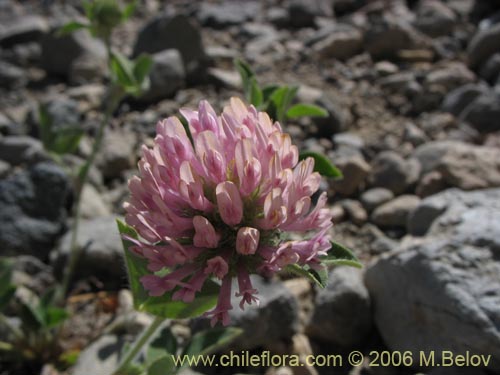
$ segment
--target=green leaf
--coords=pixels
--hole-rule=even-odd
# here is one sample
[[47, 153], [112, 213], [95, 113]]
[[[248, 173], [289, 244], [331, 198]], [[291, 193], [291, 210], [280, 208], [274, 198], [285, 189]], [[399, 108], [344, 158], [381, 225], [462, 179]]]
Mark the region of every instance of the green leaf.
[[322, 288], [323, 288], [327, 285], [327, 281], [328, 277], [326, 268], [324, 266], [322, 269], [318, 270], [313, 269], [307, 265], [305, 266], [301, 266], [297, 264], [290, 264], [285, 267], [285, 271], [286, 270], [296, 275], [305, 277], [311, 281], [315, 283]]
[[260, 88], [255, 78], [251, 78], [250, 98], [250, 103], [254, 105], [255, 107], [259, 107], [261, 105], [263, 98], [262, 90]]
[[129, 19], [133, 14], [134, 13], [137, 6], [137, 1], [135, 0], [130, 3], [131, 4], [126, 5], [122, 13], [122, 20], [125, 21]]
[[274, 112], [275, 119], [281, 123], [283, 123], [285, 119], [285, 115], [288, 108], [297, 94], [298, 88], [297, 86], [281, 86], [273, 92], [270, 97], [269, 101]]
[[252, 93], [253, 79], [256, 83], [256, 78], [254, 73], [248, 64], [242, 60], [238, 59], [234, 59], [234, 65], [238, 71], [240, 75], [242, 82], [243, 89], [245, 96], [248, 101], [252, 102]]
[[140, 54], [142, 55], [138, 56], [134, 63], [133, 73], [134, 73], [135, 80], [139, 83], [143, 82], [148, 76], [153, 63], [153, 62], [152, 58], [148, 55], [144, 54]]
[[66, 24], [58, 30], [56, 35], [59, 36], [64, 36], [72, 33], [78, 30], [85, 29], [89, 27], [89, 25], [87, 24], [75, 21], [72, 21]]
[[315, 117], [328, 117], [328, 112], [324, 109], [316, 105], [300, 103], [293, 106], [287, 110], [286, 114], [287, 118], [296, 118], [308, 116]]
[[277, 85], [267, 85], [262, 89], [263, 101], [264, 103], [268, 102], [273, 93], [280, 87]]
[[39, 115], [40, 138], [46, 150], [50, 151], [50, 147], [53, 141], [54, 135], [52, 131], [53, 120], [47, 109], [45, 105], [39, 105]]
[[183, 355], [188, 355], [192, 356], [197, 355], [205, 355], [213, 353], [227, 346], [243, 333], [242, 329], [234, 327], [222, 327], [220, 328], [210, 329], [199, 332], [194, 335], [183, 351]]
[[147, 372], [144, 366], [137, 363], [129, 363], [124, 370], [120, 372], [120, 375], [143, 375]]
[[147, 370], [147, 375], [168, 375], [175, 374], [177, 369], [176, 368], [172, 355], [165, 355], [157, 360], [151, 364]]
[[158, 359], [168, 354], [175, 354], [177, 351], [177, 341], [175, 337], [172, 333], [170, 327], [166, 327], [161, 330], [159, 335], [150, 343], [147, 349], [147, 353], [146, 357], [148, 363], [152, 363]]
[[6, 308], [14, 296], [16, 291], [16, 287], [13, 285], [5, 285], [1, 288], [4, 290], [0, 293], [0, 313]]
[[321, 262], [327, 266], [334, 265], [344, 265], [358, 268], [362, 268], [362, 265], [359, 260], [350, 249], [338, 243], [331, 241], [332, 247], [329, 251], [327, 255], [320, 258]]
[[50, 329], [56, 327], [62, 324], [70, 316], [68, 312], [62, 308], [54, 307], [48, 307], [43, 311], [44, 319], [44, 329]]
[[130, 88], [135, 86], [135, 82], [134, 67], [132, 62], [125, 56], [118, 52], [112, 52], [111, 55], [110, 67], [113, 78], [114, 81], [120, 85], [126, 90]]
[[55, 138], [50, 146], [49, 151], [53, 152], [57, 154], [62, 155], [70, 153], [74, 153], [76, 151], [84, 133], [82, 129], [74, 128], [62, 128], [57, 131]]
[[[185, 303], [181, 301], [172, 301], [172, 296], [174, 290], [159, 297], [151, 297], [143, 287], [140, 282], [140, 278], [145, 275], [152, 273], [147, 270], [147, 261], [129, 250], [130, 242], [123, 238], [122, 240], [131, 290], [134, 298], [134, 306], [137, 310], [147, 312], [151, 314], [167, 318], [176, 319], [194, 317], [199, 316], [214, 307], [217, 300], [220, 287], [218, 284], [210, 280], [206, 281], [202, 289], [198, 294], [194, 301], [190, 303]], [[134, 229], [121, 221], [117, 220], [118, 227], [120, 234], [129, 236], [132, 238], [138, 238], [137, 234]]]
[[37, 331], [44, 327], [45, 323], [44, 316], [38, 308], [38, 302], [35, 307], [33, 304], [21, 302], [21, 306], [19, 314], [22, 322], [22, 327], [25, 332], [30, 332]]
[[343, 177], [342, 172], [336, 167], [333, 164], [327, 157], [321, 154], [315, 152], [309, 151], [305, 151], [300, 153], [299, 160], [302, 160], [310, 157], [314, 159], [314, 171], [319, 172], [322, 176], [339, 179]]
[[13, 271], [13, 260], [6, 258], [0, 258], [0, 313], [6, 307], [14, 295], [16, 291], [16, 287], [13, 285], [11, 283]]

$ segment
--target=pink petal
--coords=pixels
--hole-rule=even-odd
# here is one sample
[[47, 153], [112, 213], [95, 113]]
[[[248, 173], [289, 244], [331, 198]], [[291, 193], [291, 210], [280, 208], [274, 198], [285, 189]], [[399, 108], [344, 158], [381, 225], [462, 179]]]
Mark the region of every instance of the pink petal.
[[229, 181], [221, 183], [217, 185], [216, 190], [216, 196], [219, 213], [223, 221], [228, 225], [233, 226], [238, 224], [241, 222], [243, 215], [243, 203], [238, 190], [235, 184]]

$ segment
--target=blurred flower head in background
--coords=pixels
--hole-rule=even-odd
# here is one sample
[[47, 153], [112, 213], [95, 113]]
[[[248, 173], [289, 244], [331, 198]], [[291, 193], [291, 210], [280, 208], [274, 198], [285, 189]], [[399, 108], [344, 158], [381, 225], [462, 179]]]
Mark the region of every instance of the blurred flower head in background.
[[[125, 205], [127, 223], [135, 228], [143, 239], [139, 240], [130, 239], [134, 244], [133, 251], [147, 259], [150, 274], [142, 277], [141, 282], [153, 297], [174, 290], [173, 299], [191, 302], [209, 277], [214, 277], [221, 280], [220, 294], [215, 309], [207, 313], [213, 325], [219, 321], [228, 325], [231, 306], [232, 279], [237, 278], [241, 308], [258, 300], [250, 279], [250, 273], [270, 276], [291, 264], [307, 265], [312, 268], [321, 267], [319, 260], [331, 248], [329, 230], [332, 226], [330, 210], [326, 207], [326, 192], [320, 195], [315, 206], [310, 197], [318, 190], [321, 178], [314, 169], [314, 159], [308, 158], [299, 162], [297, 147], [293, 145], [288, 134], [284, 134], [278, 122], [273, 123], [267, 114], [244, 104], [239, 98], [232, 98], [219, 117], [207, 101], [200, 101], [198, 111], [184, 109], [180, 111], [187, 121], [190, 135], [177, 117], [170, 117], [158, 123], [153, 149], [143, 146], [139, 168], [140, 174], [129, 181], [131, 196]], [[290, 240], [289, 232], [303, 233], [303, 240]], [[170, 273], [160, 272], [167, 269]]]

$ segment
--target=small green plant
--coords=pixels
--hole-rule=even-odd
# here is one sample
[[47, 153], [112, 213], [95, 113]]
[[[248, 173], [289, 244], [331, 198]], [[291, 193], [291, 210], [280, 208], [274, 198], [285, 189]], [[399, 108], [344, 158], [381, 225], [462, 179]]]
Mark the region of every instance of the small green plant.
[[[299, 87], [297, 86], [278, 85], [272, 84], [262, 87], [258, 83], [256, 75], [247, 63], [239, 59], [235, 59], [234, 64], [241, 77], [244, 92], [246, 99], [258, 109], [266, 112], [275, 120], [283, 124], [289, 119], [296, 119], [302, 117], [324, 117], [328, 116], [328, 112], [324, 109], [316, 105], [312, 104], [301, 103], [293, 104], [297, 94]], [[315, 161], [315, 170], [325, 177], [337, 179], [342, 178], [342, 173], [328, 158], [321, 154], [309, 151], [300, 152], [299, 159], [301, 160], [311, 156]]]
[[[74, 220], [72, 226], [72, 236], [70, 244], [70, 254], [68, 265], [64, 268], [63, 281], [55, 297], [60, 303], [66, 294], [81, 251], [77, 244], [78, 229], [80, 220], [81, 195], [83, 187], [87, 181], [89, 172], [102, 145], [104, 130], [121, 101], [127, 96], [139, 97], [149, 86], [149, 74], [152, 64], [152, 59], [147, 55], [141, 55], [133, 60], [112, 49], [111, 42], [111, 36], [114, 29], [130, 18], [136, 7], [136, 0], [122, 8], [116, 0], [93, 0], [84, 3], [86, 22], [71, 21], [59, 30], [60, 36], [82, 29], [88, 30], [93, 36], [102, 40], [106, 47], [110, 79], [105, 100], [102, 109], [103, 115], [96, 134], [90, 155], [75, 174], [76, 178], [74, 212]], [[70, 152], [74, 152], [83, 133], [79, 130], [64, 131], [60, 129], [54, 129], [50, 117], [42, 106], [40, 110], [40, 131], [43, 144], [48, 151], [57, 156]]]
[[159, 331], [153, 339], [145, 349], [145, 356], [139, 361], [132, 362], [131, 353], [134, 358], [137, 353], [128, 352], [123, 358], [121, 366], [115, 371], [113, 375], [173, 375], [191, 364], [191, 358], [195, 359], [200, 356], [211, 354], [227, 346], [243, 333], [243, 330], [233, 327], [211, 329], [201, 331], [193, 335], [190, 340], [185, 343], [181, 346], [172, 332], [169, 325]]
[[257, 108], [268, 113], [273, 118], [282, 124], [288, 119], [294, 119], [302, 117], [324, 117], [328, 116], [328, 112], [324, 109], [316, 105], [312, 104], [300, 103], [292, 105], [297, 94], [299, 87], [297, 86], [277, 85], [273, 84], [262, 87], [258, 83], [256, 75], [248, 64], [242, 60], [236, 59], [234, 64], [240, 75], [242, 81], [244, 93], [247, 100]]
[[95, 37], [101, 38], [105, 40], [109, 39], [114, 28], [126, 21], [131, 17], [135, 10], [137, 5], [136, 1], [131, 2], [122, 9], [116, 0], [94, 0], [92, 1], [85, 1], [83, 5], [85, 12], [87, 22], [83, 22], [73, 21], [66, 24], [59, 32], [62, 35], [82, 29], [87, 29]]
[[[4, 360], [9, 361], [21, 362], [25, 361], [37, 365], [43, 364], [59, 358], [64, 362], [61, 356], [63, 352], [58, 339], [61, 331], [59, 329], [69, 316], [65, 310], [53, 304], [53, 298], [54, 290], [50, 290], [40, 297], [32, 294], [28, 301], [21, 298], [13, 300], [17, 289], [12, 283], [13, 265], [11, 259], [0, 258], [0, 326], [4, 327], [7, 333], [0, 343], [0, 351]], [[12, 323], [6, 314], [6, 310], [12, 306], [21, 322], [17, 325]], [[64, 363], [57, 363], [63, 366]]]

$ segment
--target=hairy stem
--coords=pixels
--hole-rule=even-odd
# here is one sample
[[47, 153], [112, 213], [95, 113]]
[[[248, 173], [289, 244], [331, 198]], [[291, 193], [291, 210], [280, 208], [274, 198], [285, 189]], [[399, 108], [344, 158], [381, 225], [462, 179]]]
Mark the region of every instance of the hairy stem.
[[144, 346], [151, 338], [154, 334], [158, 328], [165, 320], [165, 318], [159, 317], [155, 317], [155, 319], [150, 326], [145, 329], [142, 334], [138, 337], [129, 350], [124, 356], [120, 362], [118, 368], [114, 371], [112, 375], [120, 375], [124, 374], [126, 369], [140, 352]]
[[81, 253], [81, 249], [78, 245], [78, 232], [81, 216], [81, 201], [83, 189], [88, 180], [89, 172], [95, 161], [97, 155], [101, 148], [104, 135], [104, 131], [106, 126], [109, 122], [113, 113], [116, 109], [122, 97], [121, 92], [111, 85], [109, 95], [103, 118], [99, 125], [90, 155], [79, 171], [77, 178], [77, 183], [75, 195], [75, 202], [74, 219], [71, 227], [72, 235], [71, 233], [69, 260], [63, 272], [63, 278], [59, 292], [56, 297], [56, 302], [61, 301], [65, 296], [68, 290], [76, 265]]

